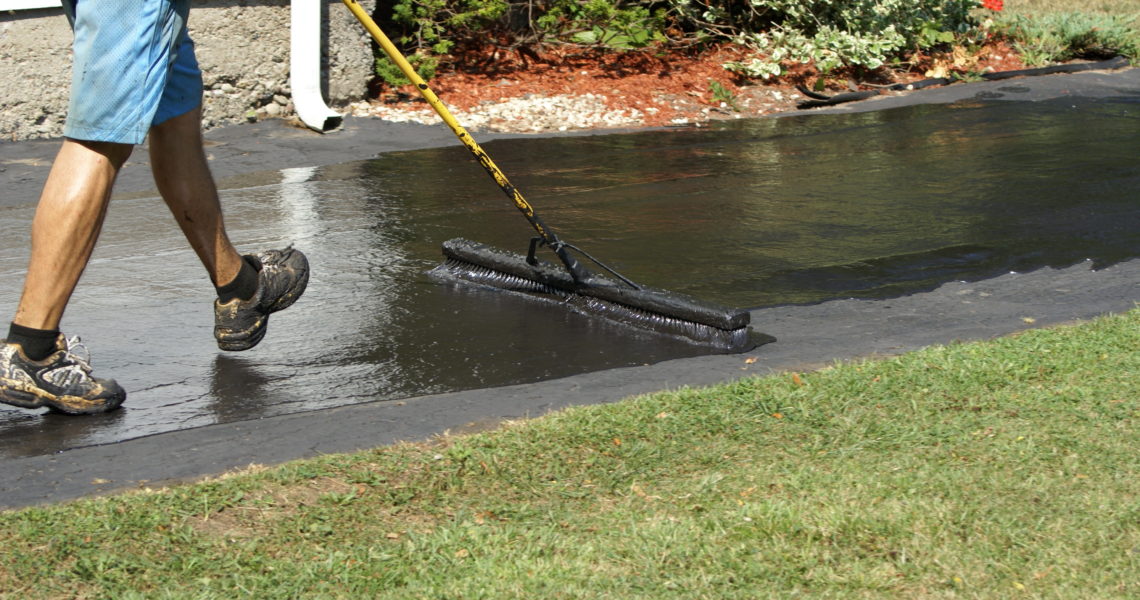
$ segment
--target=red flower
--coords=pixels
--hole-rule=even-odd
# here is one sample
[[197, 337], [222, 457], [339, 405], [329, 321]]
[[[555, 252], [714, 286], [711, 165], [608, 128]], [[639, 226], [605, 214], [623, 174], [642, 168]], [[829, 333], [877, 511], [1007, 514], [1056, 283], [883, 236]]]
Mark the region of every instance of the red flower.
[[981, 0], [983, 8], [995, 11], [999, 11], [1003, 10], [1003, 0]]

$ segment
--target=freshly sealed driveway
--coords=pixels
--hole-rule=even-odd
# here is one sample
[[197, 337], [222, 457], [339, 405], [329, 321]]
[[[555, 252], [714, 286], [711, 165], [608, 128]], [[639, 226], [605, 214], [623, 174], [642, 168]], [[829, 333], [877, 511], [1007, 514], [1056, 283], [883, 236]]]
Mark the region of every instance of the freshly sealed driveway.
[[[840, 300], [813, 306], [772, 308], [752, 312], [753, 323], [780, 340], [749, 354], [706, 356], [585, 374], [529, 384], [418, 397], [398, 402], [376, 402], [196, 428], [52, 454], [5, 459], [0, 465], [0, 506], [11, 507], [62, 500], [103, 492], [191, 479], [253, 464], [272, 464], [298, 458], [369, 448], [400, 441], [424, 439], [444, 431], [465, 432], [493, 426], [500, 420], [535, 416], [567, 406], [612, 402], [637, 394], [686, 386], [697, 386], [776, 371], [813, 369], [846, 359], [897, 354], [935, 344], [991, 338], [1031, 327], [1043, 327], [1131, 309], [1140, 298], [1140, 259], [1095, 272], [1082, 265], [1062, 270], [1048, 269], [1026, 274], [1012, 274], [977, 283], [951, 283], [931, 292], [885, 301]], [[57, 423], [57, 418], [44, 418], [46, 428]]]

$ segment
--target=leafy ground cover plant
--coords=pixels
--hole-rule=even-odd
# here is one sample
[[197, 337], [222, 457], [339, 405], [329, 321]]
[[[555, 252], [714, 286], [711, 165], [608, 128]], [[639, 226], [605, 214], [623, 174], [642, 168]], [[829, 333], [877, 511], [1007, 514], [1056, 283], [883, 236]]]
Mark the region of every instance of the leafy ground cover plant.
[[973, 12], [980, 4], [974, 0], [928, 1], [912, 2], [901, 0], [816, 0], [809, 2], [793, 2], [789, 0], [767, 0], [762, 3], [782, 17], [763, 30], [742, 30], [737, 33], [736, 40], [755, 48], [758, 54], [749, 61], [729, 64], [728, 69], [753, 77], [766, 77], [783, 75], [785, 62], [811, 63], [824, 73], [843, 67], [878, 68], [907, 50], [925, 48], [948, 43], [978, 26]]
[[[804, 64], [821, 73], [856, 73], [855, 80], [885, 67], [897, 69], [916, 64], [915, 57], [936, 56], [936, 73], [969, 77], [973, 57], [999, 38], [1016, 42], [1015, 50], [1030, 66], [1079, 58], [1103, 58], [1121, 54], [1136, 58], [1140, 41], [1136, 28], [1140, 18], [1140, 3], [1133, 0], [1080, 1], [1068, 9], [1046, 0], [748, 0], [401, 0], [380, 1], [375, 16], [425, 78], [430, 79], [440, 67], [488, 68], [485, 62], [457, 65], [455, 57], [494, 56], [500, 50], [537, 59], [553, 46], [616, 53], [638, 51], [666, 55], [728, 43], [749, 49], [748, 55], [724, 65], [741, 80], [779, 77]], [[397, 69], [381, 56], [376, 60], [379, 78], [393, 87], [406, 83]]]
[[[428, 77], [451, 49], [488, 44], [534, 52], [544, 45], [574, 45], [620, 51], [653, 47], [665, 50], [725, 42], [740, 43], [755, 50], [756, 58], [731, 64], [729, 68], [748, 77], [765, 77], [782, 74], [786, 61], [813, 63], [824, 71], [850, 66], [874, 69], [906, 50], [945, 44], [975, 28], [980, 0], [550, 0], [544, 2], [508, 0], [396, 0], [378, 5], [377, 18]], [[401, 78], [381, 59], [380, 76], [395, 85]], [[993, 7], [996, 0], [985, 0]]]

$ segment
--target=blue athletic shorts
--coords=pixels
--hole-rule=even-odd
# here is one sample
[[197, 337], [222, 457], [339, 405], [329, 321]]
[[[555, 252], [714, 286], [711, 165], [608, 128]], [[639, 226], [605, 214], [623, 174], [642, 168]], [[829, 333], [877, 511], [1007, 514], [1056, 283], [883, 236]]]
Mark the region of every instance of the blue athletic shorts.
[[191, 0], [63, 0], [65, 11], [74, 29], [72, 86], [64, 136], [81, 140], [139, 144], [144, 140], [151, 126], [186, 113], [199, 105], [202, 97], [202, 80], [186, 25]]

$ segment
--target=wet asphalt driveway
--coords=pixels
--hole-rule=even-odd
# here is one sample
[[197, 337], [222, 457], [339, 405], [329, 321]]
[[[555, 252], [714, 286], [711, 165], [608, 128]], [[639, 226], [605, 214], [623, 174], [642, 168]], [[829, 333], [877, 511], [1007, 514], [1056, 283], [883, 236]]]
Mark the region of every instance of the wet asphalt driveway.
[[[139, 165], [125, 172], [100, 245], [65, 319], [65, 332], [81, 334], [91, 348], [96, 373], [117, 378], [131, 394], [123, 411], [81, 420], [0, 408], [0, 506], [16, 506], [217, 473], [231, 468], [367, 447], [493, 424], [498, 419], [537, 415], [563, 406], [619, 400], [631, 394], [793, 368], [810, 368], [838, 359], [900, 352], [936, 343], [992, 337], [1030, 326], [1043, 326], [1131, 308], [1140, 297], [1140, 261], [1118, 255], [1097, 271], [1091, 263], [1043, 264], [1043, 269], [967, 283], [951, 281], [917, 293], [880, 300], [837, 300], [806, 306], [775, 306], [765, 301], [750, 303], [756, 328], [781, 340], [747, 355], [712, 355], [681, 343], [632, 334], [553, 308], [499, 295], [438, 285], [423, 277], [443, 239], [477, 230], [482, 241], [513, 245], [515, 237], [493, 224], [522, 222], [492, 186], [486, 203], [454, 203], [455, 192], [486, 184], [484, 175], [456, 149], [425, 150], [454, 143], [443, 129], [351, 121], [345, 131], [322, 137], [269, 122], [210, 134], [214, 169], [223, 185], [230, 234], [243, 250], [296, 244], [308, 253], [315, 269], [309, 292], [294, 308], [274, 316], [264, 345], [248, 353], [223, 354], [213, 345], [210, 286]], [[0, 146], [0, 175], [9, 190], [0, 202], [0, 304], [14, 308], [24, 266], [34, 199], [55, 144], [37, 142]], [[1140, 112], [1140, 77], [1134, 71], [1047, 78], [1019, 85], [1010, 100], [1122, 98]], [[911, 95], [907, 103], [969, 100], [984, 91], [992, 101], [997, 84], [977, 84]], [[566, 182], [548, 195], [573, 194], [574, 170], [551, 174], [499, 162], [523, 187], [557, 177]], [[684, 290], [719, 302], [740, 303], [742, 296], [717, 289], [715, 280]], [[409, 170], [440, 175], [417, 186], [414, 194], [392, 192], [412, 185], [391, 174]], [[677, 283], [630, 258], [625, 267], [663, 287]], [[903, 100], [885, 99], [831, 112], [884, 108]], [[692, 195], [683, 183], [659, 184], [656, 191]], [[586, 233], [596, 245], [617, 247], [601, 233]], [[576, 223], [573, 207], [550, 221]], [[523, 156], [543, 146], [530, 140], [503, 144], [524, 144]]]

